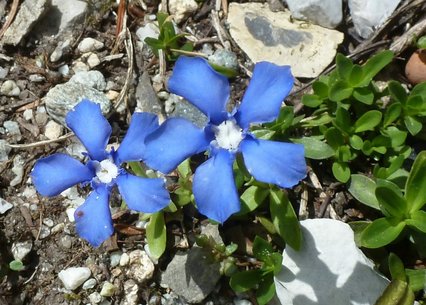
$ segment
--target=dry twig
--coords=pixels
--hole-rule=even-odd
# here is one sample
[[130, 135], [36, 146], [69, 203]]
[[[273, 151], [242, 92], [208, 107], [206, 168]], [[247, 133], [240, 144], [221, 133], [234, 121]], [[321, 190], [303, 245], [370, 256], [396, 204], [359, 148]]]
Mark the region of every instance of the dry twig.
[[14, 19], [18, 10], [19, 2], [19, 0], [13, 0], [13, 2], [11, 6], [10, 12], [7, 18], [7, 20], [3, 26], [0, 31], [0, 39], [2, 38], [4, 34], [12, 23], [12, 22]]

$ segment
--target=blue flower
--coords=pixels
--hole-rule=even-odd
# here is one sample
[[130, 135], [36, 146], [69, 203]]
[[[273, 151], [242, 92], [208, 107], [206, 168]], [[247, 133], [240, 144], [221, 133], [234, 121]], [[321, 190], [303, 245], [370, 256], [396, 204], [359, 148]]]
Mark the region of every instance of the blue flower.
[[261, 62], [255, 65], [253, 76], [239, 108], [230, 113], [226, 111], [230, 90], [227, 78], [214, 71], [204, 59], [180, 56], [177, 61], [173, 73], [168, 83], [168, 87], [171, 92], [184, 97], [209, 117], [209, 123], [201, 130], [190, 122], [182, 118], [172, 118], [167, 120], [156, 130], [145, 138], [145, 163], [152, 168], [168, 173], [184, 160], [192, 155], [208, 150], [211, 157], [196, 169], [193, 180], [193, 193], [199, 211], [211, 219], [222, 223], [232, 214], [240, 210], [240, 202], [233, 175], [233, 163], [237, 153], [241, 153], [247, 169], [258, 181], [275, 184], [284, 188], [292, 187], [306, 176], [306, 165], [303, 145], [257, 139], [248, 131], [251, 123], [261, 123], [273, 121], [279, 114], [282, 102], [291, 90], [294, 81], [289, 66], [279, 66], [266, 62]]
[[129, 174], [120, 166], [123, 161], [138, 161], [142, 159], [144, 147], [143, 142], [147, 134], [158, 127], [158, 121], [155, 115], [147, 113], [134, 113], [127, 133], [117, 151], [105, 151], [112, 130], [110, 125], [101, 112], [99, 105], [88, 100], [84, 100], [66, 115], [67, 126], [71, 129], [87, 149], [88, 161], [85, 165], [65, 154], [57, 153], [37, 161], [32, 172], [32, 180], [38, 192], [45, 196], [56, 196], [68, 188], [79, 183], [92, 185], [93, 190], [86, 200], [75, 212], [75, 217], [77, 233], [96, 248], [114, 232], [109, 205], [110, 192], [113, 186], [117, 185], [120, 193], [130, 209], [148, 213], [152, 213], [160, 210], [168, 205], [170, 200], [169, 194], [165, 188], [163, 179], [147, 179]]

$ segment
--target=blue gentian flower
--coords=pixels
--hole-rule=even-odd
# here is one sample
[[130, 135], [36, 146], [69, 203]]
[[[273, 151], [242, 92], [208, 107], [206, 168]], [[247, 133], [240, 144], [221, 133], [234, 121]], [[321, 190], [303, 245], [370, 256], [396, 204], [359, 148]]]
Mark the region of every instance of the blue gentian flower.
[[68, 188], [79, 183], [90, 184], [93, 190], [83, 204], [77, 208], [74, 215], [75, 217], [77, 233], [96, 248], [114, 232], [109, 205], [110, 192], [113, 186], [117, 184], [120, 194], [130, 209], [141, 212], [152, 213], [160, 210], [168, 205], [170, 201], [169, 194], [165, 188], [163, 179], [147, 179], [129, 174], [121, 167], [121, 163], [128, 161], [138, 161], [142, 159], [144, 147], [142, 144], [147, 134], [158, 127], [158, 121], [155, 115], [148, 113], [137, 113], [133, 114], [130, 126], [122, 142], [117, 151], [105, 151], [112, 130], [110, 125], [101, 112], [100, 106], [88, 100], [84, 100], [66, 115], [66, 124], [75, 134], [87, 149], [88, 162], [84, 164], [65, 154], [57, 153], [37, 161], [32, 172], [32, 180], [38, 192], [45, 196], [56, 196]]
[[206, 115], [210, 121], [202, 130], [183, 118], [172, 118], [167, 120], [145, 139], [145, 157], [144, 162], [152, 168], [168, 173], [189, 156], [208, 150], [211, 157], [196, 169], [193, 179], [193, 192], [198, 210], [209, 218], [222, 223], [232, 214], [240, 210], [240, 202], [233, 175], [233, 163], [237, 153], [241, 153], [247, 170], [259, 181], [274, 184], [284, 188], [292, 187], [306, 176], [306, 165], [303, 145], [257, 139], [249, 131], [250, 123], [261, 123], [273, 121], [279, 114], [282, 102], [292, 88], [294, 81], [289, 66], [279, 66], [266, 62], [261, 62], [255, 65], [253, 76], [239, 108], [229, 113], [226, 110], [230, 89], [227, 78], [213, 70], [205, 59], [180, 56], [177, 61], [172, 75], [168, 82], [168, 87], [171, 92], [184, 97]]

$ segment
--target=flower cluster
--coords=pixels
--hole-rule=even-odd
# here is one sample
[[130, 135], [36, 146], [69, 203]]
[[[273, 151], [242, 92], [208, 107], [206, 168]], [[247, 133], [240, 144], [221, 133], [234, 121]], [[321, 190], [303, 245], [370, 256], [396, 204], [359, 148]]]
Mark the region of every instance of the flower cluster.
[[226, 111], [230, 88], [227, 78], [214, 71], [204, 59], [181, 56], [177, 61], [173, 74], [168, 83], [169, 90], [185, 98], [208, 116], [209, 122], [203, 129], [182, 118], [170, 118], [160, 125], [155, 115], [147, 113], [135, 113], [125, 137], [117, 150], [105, 151], [111, 132], [111, 127], [101, 113], [99, 105], [86, 100], [82, 101], [66, 117], [67, 126], [72, 130], [87, 149], [88, 162], [83, 164], [67, 155], [58, 153], [37, 161], [32, 172], [33, 182], [36, 188], [44, 196], [54, 196], [77, 183], [90, 184], [93, 190], [84, 203], [75, 212], [77, 233], [97, 247], [114, 232], [108, 202], [111, 189], [116, 185], [122, 197], [130, 209], [148, 213], [159, 211], [169, 204], [170, 198], [162, 179], [146, 179], [127, 173], [121, 164], [130, 161], [143, 161], [153, 169], [168, 173], [174, 169], [184, 160], [192, 155], [207, 151], [210, 157], [196, 169], [193, 179], [193, 192], [198, 210], [209, 218], [222, 223], [231, 215], [240, 210], [240, 201], [233, 174], [233, 164], [237, 154], [241, 153], [247, 170], [259, 181], [274, 184], [284, 188], [292, 187], [307, 175], [303, 145], [258, 139], [248, 131], [251, 123], [271, 122], [278, 116], [282, 101], [294, 85], [289, 66], [279, 66], [265, 62], [256, 64], [251, 81], [239, 107], [230, 113]]

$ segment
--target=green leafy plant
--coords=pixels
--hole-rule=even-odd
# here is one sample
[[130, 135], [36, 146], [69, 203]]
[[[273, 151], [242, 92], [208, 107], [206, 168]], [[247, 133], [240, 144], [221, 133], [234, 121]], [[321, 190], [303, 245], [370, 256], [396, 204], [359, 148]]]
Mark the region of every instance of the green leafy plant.
[[253, 244], [253, 256], [260, 261], [261, 265], [259, 269], [246, 270], [244, 271], [234, 273], [231, 277], [230, 281], [230, 285], [235, 292], [243, 292], [251, 289], [255, 289], [257, 302], [261, 305], [265, 304], [271, 300], [275, 293], [274, 275], [277, 275], [281, 269], [282, 261], [282, 255], [279, 253], [274, 251], [271, 245], [265, 240], [257, 236], [256, 237]]
[[150, 46], [154, 54], [158, 57], [159, 55], [159, 50], [163, 50], [167, 60], [172, 61], [176, 60], [179, 55], [178, 53], [173, 51], [174, 50], [192, 51], [193, 47], [192, 43], [188, 42], [183, 43], [182, 40], [186, 34], [177, 34], [175, 30], [174, 26], [168, 14], [162, 12], [158, 12], [157, 15], [158, 24], [160, 32], [158, 38], [154, 38], [150, 37], [145, 38], [145, 43]]
[[17, 272], [21, 271], [25, 269], [25, 267], [22, 261], [20, 260], [14, 260], [9, 263], [9, 268], [14, 271], [18, 271]]
[[370, 179], [357, 176], [350, 189], [352, 194], [359, 200], [373, 208], [378, 209], [383, 213], [384, 217], [375, 220], [365, 227], [360, 236], [361, 245], [368, 248], [377, 248], [385, 246], [398, 238], [405, 228], [409, 228], [426, 234], [426, 212], [421, 209], [426, 203], [426, 177], [424, 174], [426, 171], [426, 151], [422, 151], [417, 156], [406, 181], [405, 189], [401, 190], [396, 184], [388, 180], [381, 179], [377, 179], [376, 182]]

